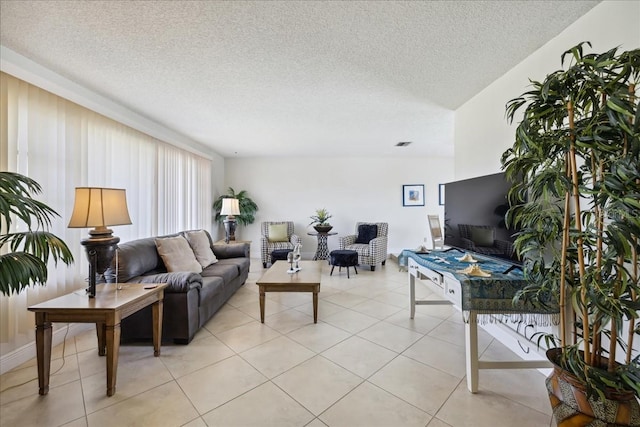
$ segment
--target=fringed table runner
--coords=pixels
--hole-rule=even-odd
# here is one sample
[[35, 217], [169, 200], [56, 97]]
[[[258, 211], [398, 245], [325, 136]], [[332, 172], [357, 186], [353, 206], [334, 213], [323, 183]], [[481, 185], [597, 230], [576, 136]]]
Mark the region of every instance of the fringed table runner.
[[399, 265], [406, 266], [410, 258], [420, 265], [436, 271], [450, 273], [461, 285], [461, 301], [464, 320], [468, 322], [471, 309], [477, 313], [478, 322], [483, 324], [488, 323], [511, 321], [516, 322], [524, 322], [541, 326], [557, 325], [559, 321], [559, 309], [557, 303], [549, 302], [543, 307], [534, 305], [530, 302], [521, 301], [514, 305], [513, 298], [519, 290], [523, 289], [527, 284], [521, 269], [517, 268], [507, 271], [513, 264], [473, 253], [473, 257], [478, 261], [477, 265], [485, 272], [491, 273], [491, 277], [478, 277], [465, 274], [458, 272], [469, 267], [470, 263], [458, 260], [466, 253], [457, 250], [443, 251], [430, 251], [426, 253], [417, 253], [411, 250], [403, 250], [398, 259]]

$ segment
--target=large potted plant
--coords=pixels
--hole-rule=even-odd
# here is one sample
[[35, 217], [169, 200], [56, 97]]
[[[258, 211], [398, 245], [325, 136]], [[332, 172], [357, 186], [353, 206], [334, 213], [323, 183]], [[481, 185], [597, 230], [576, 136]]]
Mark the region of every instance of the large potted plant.
[[557, 423], [563, 426], [586, 425], [596, 419], [595, 425], [640, 425], [640, 373], [638, 345], [640, 330], [637, 320], [639, 312], [640, 160], [640, 114], [636, 84], [640, 78], [640, 49], [623, 52], [613, 49], [601, 54], [585, 54], [586, 41], [562, 54], [561, 62], [566, 68], [551, 73], [541, 82], [531, 81], [531, 90], [507, 103], [507, 118], [512, 122], [520, 116], [513, 146], [502, 155], [502, 163], [507, 175], [514, 181], [507, 220], [521, 230], [515, 241], [516, 252], [524, 259], [524, 270], [530, 285], [516, 297], [541, 304], [552, 294], [559, 302], [561, 313], [559, 336], [544, 335], [550, 350], [546, 354], [556, 367], [546, 382]]
[[[36, 284], [45, 284], [48, 276], [47, 265], [48, 260], [52, 258], [56, 264], [59, 260], [69, 266], [73, 261], [73, 256], [67, 245], [58, 237], [47, 231], [51, 223], [52, 218], [59, 215], [47, 205], [31, 197], [32, 194], [37, 194], [41, 192], [41, 187], [37, 182], [25, 176], [15, 173], [2, 171], [0, 175], [0, 220], [2, 224], [2, 234], [0, 234], [0, 246], [3, 250], [0, 256], [0, 292], [5, 295], [21, 292], [26, 287]], [[9, 231], [14, 220], [24, 223], [25, 231]]]
[[232, 187], [229, 187], [227, 193], [220, 196], [216, 199], [213, 205], [214, 211], [216, 212], [215, 217], [215, 221], [222, 223], [226, 216], [220, 214], [224, 198], [234, 198], [238, 199], [240, 215], [235, 216], [235, 221], [241, 225], [247, 225], [252, 224], [255, 220], [255, 215], [258, 210], [258, 206], [247, 194], [246, 189], [236, 193]]

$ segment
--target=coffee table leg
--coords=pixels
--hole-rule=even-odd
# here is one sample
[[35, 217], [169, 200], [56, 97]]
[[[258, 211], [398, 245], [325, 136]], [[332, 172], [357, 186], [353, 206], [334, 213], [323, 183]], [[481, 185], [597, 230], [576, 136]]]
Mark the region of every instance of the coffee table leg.
[[264, 323], [265, 313], [265, 293], [264, 289], [261, 285], [259, 290], [260, 294], [259, 298], [260, 304], [260, 311], [261, 323]]
[[120, 319], [110, 319], [106, 325], [106, 333], [107, 373], [107, 396], [111, 396], [115, 394], [116, 388], [117, 370], [120, 341]]
[[38, 371], [39, 393], [41, 395], [46, 395], [49, 390], [49, 382], [52, 338], [52, 323], [45, 321], [45, 313], [37, 312], [36, 315], [36, 337], [37, 359]]
[[161, 299], [153, 304], [152, 305], [152, 312], [153, 324], [152, 326], [153, 334], [154, 356], [156, 357], [160, 356], [161, 350], [162, 331], [163, 313], [163, 300]]
[[314, 323], [317, 323], [318, 305], [318, 292], [313, 291], [313, 305], [314, 319]]

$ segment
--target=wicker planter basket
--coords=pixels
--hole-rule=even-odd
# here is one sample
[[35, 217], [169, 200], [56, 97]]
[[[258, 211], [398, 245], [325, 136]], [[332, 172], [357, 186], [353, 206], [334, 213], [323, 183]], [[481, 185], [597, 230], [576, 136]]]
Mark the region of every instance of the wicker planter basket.
[[625, 426], [640, 427], [640, 406], [632, 392], [626, 393], [620, 393], [612, 392], [608, 399], [602, 400], [596, 395], [587, 398], [585, 385], [577, 378], [559, 366], [558, 361], [562, 351], [559, 347], [547, 351], [547, 357], [554, 365], [553, 371], [546, 380], [546, 385], [554, 416], [558, 427], [574, 427], [591, 426], [595, 427], [616, 426]]

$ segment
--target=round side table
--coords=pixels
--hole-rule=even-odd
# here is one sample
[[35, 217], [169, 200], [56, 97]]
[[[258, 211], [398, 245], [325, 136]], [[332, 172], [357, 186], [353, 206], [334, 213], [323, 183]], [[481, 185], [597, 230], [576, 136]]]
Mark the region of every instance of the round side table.
[[315, 255], [313, 260], [326, 260], [329, 258], [328, 245], [327, 241], [329, 236], [335, 235], [338, 233], [336, 232], [321, 233], [315, 232], [310, 232], [306, 234], [313, 236], [316, 236], [318, 241], [317, 248]]

